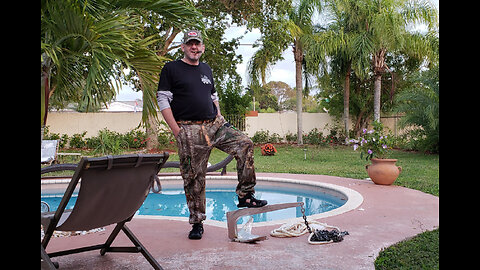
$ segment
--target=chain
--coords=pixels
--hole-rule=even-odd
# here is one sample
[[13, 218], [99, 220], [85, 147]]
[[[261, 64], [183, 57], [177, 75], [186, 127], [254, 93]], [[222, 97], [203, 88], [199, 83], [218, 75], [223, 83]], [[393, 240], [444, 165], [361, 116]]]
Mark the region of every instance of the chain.
[[310, 234], [311, 232], [312, 234], [312, 231], [307, 220], [307, 218], [305, 214], [305, 209], [302, 203], [301, 208], [301, 212], [306, 226]]
[[[341, 232], [337, 229], [335, 227], [332, 231], [324, 230], [315, 230], [314, 234], [311, 238], [311, 240], [309, 237], [309, 243], [316, 242], [321, 242], [333, 240], [331, 241], [335, 242], [339, 242], [343, 240], [343, 236], [348, 235], [349, 235], [348, 231]], [[305, 208], [304, 208], [303, 204], [299, 207], [301, 207], [301, 212], [306, 226], [310, 234], [312, 234], [312, 230], [309, 225], [305, 212]]]

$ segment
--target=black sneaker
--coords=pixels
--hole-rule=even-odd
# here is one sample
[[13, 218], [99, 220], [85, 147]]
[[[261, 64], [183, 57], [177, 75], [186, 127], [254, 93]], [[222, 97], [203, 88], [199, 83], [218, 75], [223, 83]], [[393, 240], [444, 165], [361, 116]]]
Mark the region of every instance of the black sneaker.
[[[245, 197], [242, 198], [238, 197], [239, 202], [237, 205], [237, 207], [246, 207], [251, 208], [262, 207], [268, 204], [269, 203], [265, 200], [259, 200], [255, 198], [254, 197], [252, 193], [248, 193]], [[247, 200], [247, 199], [250, 199], [248, 203]]]
[[204, 233], [203, 224], [201, 223], [194, 223], [192, 227], [192, 229], [189, 233], [188, 238], [191, 239], [201, 239], [202, 237], [203, 231]]

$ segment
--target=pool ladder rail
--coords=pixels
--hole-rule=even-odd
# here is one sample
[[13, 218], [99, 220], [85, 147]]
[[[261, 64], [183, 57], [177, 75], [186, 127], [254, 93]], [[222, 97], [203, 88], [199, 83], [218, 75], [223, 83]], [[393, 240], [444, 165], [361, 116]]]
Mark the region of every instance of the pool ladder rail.
[[293, 203], [288, 203], [268, 205], [262, 207], [256, 208], [245, 208], [233, 211], [227, 212], [226, 215], [227, 219], [228, 237], [233, 241], [250, 243], [265, 240], [268, 236], [263, 236], [251, 235], [251, 237], [246, 239], [242, 238], [241, 240], [238, 236], [237, 222], [240, 217], [252, 215], [274, 211], [294, 207], [303, 207], [304, 203], [302, 202], [295, 202]]

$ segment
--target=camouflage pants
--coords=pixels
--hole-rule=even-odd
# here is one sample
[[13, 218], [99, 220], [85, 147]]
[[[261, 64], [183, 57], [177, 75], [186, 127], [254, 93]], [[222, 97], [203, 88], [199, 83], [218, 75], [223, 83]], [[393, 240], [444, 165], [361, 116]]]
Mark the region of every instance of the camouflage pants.
[[206, 219], [205, 177], [207, 169], [207, 165], [211, 150], [215, 147], [229, 154], [234, 156], [237, 161], [238, 184], [236, 188], [236, 192], [240, 197], [244, 197], [249, 191], [253, 193], [256, 180], [254, 169], [253, 152], [253, 144], [247, 135], [231, 127], [225, 126], [226, 120], [220, 116], [210, 123], [200, 124], [179, 124], [181, 129], [177, 137], [177, 142], [180, 161], [180, 169], [183, 180], [187, 204], [190, 212], [189, 223], [199, 223]]

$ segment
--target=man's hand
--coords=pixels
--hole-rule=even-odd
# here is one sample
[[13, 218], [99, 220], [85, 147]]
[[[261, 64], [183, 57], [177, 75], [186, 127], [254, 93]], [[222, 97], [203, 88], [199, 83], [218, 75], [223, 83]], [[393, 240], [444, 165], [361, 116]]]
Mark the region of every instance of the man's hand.
[[171, 129], [175, 137], [176, 139], [180, 131], [180, 128], [177, 124], [176, 127], [171, 127]]
[[180, 131], [180, 128], [176, 122], [176, 121], [173, 115], [171, 108], [167, 108], [161, 111], [161, 112], [164, 119], [172, 131], [175, 137], [176, 139]]

